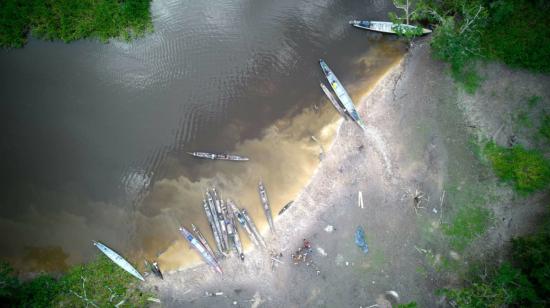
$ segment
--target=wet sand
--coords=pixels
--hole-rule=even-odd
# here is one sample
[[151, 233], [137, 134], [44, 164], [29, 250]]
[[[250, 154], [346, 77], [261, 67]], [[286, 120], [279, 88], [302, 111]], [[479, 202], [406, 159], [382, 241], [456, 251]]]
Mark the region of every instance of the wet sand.
[[[354, 92], [363, 94], [355, 98], [360, 113], [368, 124], [366, 135], [351, 122], [340, 121], [333, 144], [307, 186], [299, 195], [292, 207], [275, 221], [278, 232], [274, 235], [264, 233], [269, 244], [268, 250], [253, 250], [248, 252], [244, 264], [234, 256], [223, 261], [224, 276], [217, 275], [204, 265], [167, 273], [164, 282], [150, 276], [145, 286], [157, 290], [166, 307], [301, 307], [309, 306], [328, 307], [366, 307], [377, 303], [383, 307], [389, 303], [381, 298], [387, 290], [396, 290], [402, 302], [416, 301], [421, 308], [441, 305], [443, 300], [435, 295], [435, 290], [458, 283], [457, 273], [441, 272], [437, 267], [438, 260], [453, 255], [458, 259], [459, 267], [466, 269], [469, 260], [501, 250], [512, 236], [526, 231], [519, 226], [535, 221], [544, 207], [536, 206], [543, 197], [539, 194], [526, 201], [534, 206], [528, 211], [512, 210], [526, 200], [516, 200], [508, 188], [500, 186], [477, 160], [468, 146], [471, 136], [476, 133], [471, 127], [488, 121], [488, 116], [482, 112], [472, 115], [465, 106], [472, 106], [448, 76], [445, 64], [432, 60], [427, 39], [423, 39], [377, 83], [370, 93], [357, 90], [367, 88], [367, 84], [353, 84]], [[458, 205], [440, 197], [450, 183], [459, 183], [458, 190], [476, 185], [499, 196], [487, 206], [508, 209], [495, 212], [495, 221], [489, 232], [477, 239], [469, 250], [460, 255], [436, 240], [446, 213]], [[321, 272], [319, 276], [312, 267], [291, 264], [290, 254], [298, 248], [305, 237], [311, 241], [314, 251], [312, 259]], [[358, 225], [365, 229], [369, 251], [366, 255], [354, 244], [354, 234]], [[539, 77], [510, 90], [538, 89], [541, 82], [548, 85], [548, 78]], [[415, 212], [413, 198], [417, 189], [427, 196], [423, 208]], [[282, 264], [271, 271], [270, 251], [283, 253]], [[364, 196], [364, 208], [357, 207], [357, 197], [359, 190]], [[435, 259], [428, 259], [420, 249], [428, 249]], [[205, 292], [224, 292], [216, 297], [205, 296]], [[329, 224], [337, 229], [330, 233], [323, 230]], [[548, 90], [541, 92], [544, 100], [550, 99]], [[511, 224], [511, 216], [519, 219]], [[320, 247], [327, 255], [320, 253]]]

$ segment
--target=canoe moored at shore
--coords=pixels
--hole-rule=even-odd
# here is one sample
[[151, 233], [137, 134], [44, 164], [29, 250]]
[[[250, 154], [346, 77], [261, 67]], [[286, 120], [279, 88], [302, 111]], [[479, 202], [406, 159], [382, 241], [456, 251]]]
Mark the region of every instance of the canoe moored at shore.
[[157, 262], [150, 262], [146, 260], [143, 262], [145, 263], [145, 267], [149, 269], [153, 274], [163, 280], [164, 280], [164, 278], [162, 272], [159, 267]]
[[214, 215], [208, 203], [204, 198], [203, 201], [203, 205], [207, 219], [210, 225], [216, 245], [217, 248], [221, 255], [222, 253], [223, 255], [223, 249], [222, 249], [220, 237], [217, 223], [214, 219]]
[[245, 231], [250, 239], [253, 243], [255, 245], [260, 248], [260, 244], [258, 241], [250, 228], [247, 223], [245, 218], [242, 214], [241, 212], [233, 202], [232, 200], [228, 199], [227, 200], [227, 204], [233, 212], [235, 220], [238, 222]]
[[269, 202], [267, 195], [267, 193], [262, 181], [260, 179], [258, 187], [259, 193], [259, 194], [263, 209], [271, 231], [273, 234], [275, 231], [274, 223], [273, 221], [272, 214]]
[[206, 262], [209, 265], [217, 272], [220, 274], [224, 274], [221, 268], [215, 259], [215, 257], [209, 253], [205, 247], [186, 229], [183, 226], [178, 229], [183, 236], [192, 246], [194, 248], [198, 251], [201, 256]]
[[212, 249], [208, 243], [206, 239], [198, 227], [191, 223], [192, 229], [196, 237], [211, 255], [216, 259], [214, 251]]
[[[396, 30], [403, 29], [410, 29], [412, 30], [417, 28], [416, 26], [404, 24], [396, 24], [391, 22], [375, 21], [365, 21], [353, 20], [348, 22], [355, 27], [368, 30], [384, 33], [396, 34]], [[432, 32], [432, 31], [428, 29], [422, 28], [422, 34], [428, 34]]]
[[240, 259], [244, 261], [245, 256], [244, 255], [244, 251], [237, 228], [237, 223], [233, 211], [228, 204], [228, 201], [223, 204], [226, 205], [223, 209], [226, 214], [228, 235]]
[[188, 154], [193, 156], [195, 157], [214, 160], [219, 160], [240, 161], [248, 161], [249, 159], [250, 158], [234, 154], [226, 154], [224, 153], [220, 154], [204, 152], [187, 152]]
[[211, 193], [210, 193], [214, 202], [217, 214], [221, 232], [221, 238], [225, 252], [228, 252], [230, 248], [229, 245], [228, 235], [227, 228], [227, 223], [225, 215], [222, 204], [223, 202], [219, 197], [215, 187], [213, 187]]
[[241, 209], [241, 212], [243, 216], [251, 230], [254, 235], [260, 244], [265, 248], [267, 248], [267, 246], [257, 227], [255, 225], [252, 219], [248, 214], [247, 210], [245, 209]]
[[320, 83], [320, 86], [323, 91], [327, 97], [334, 107], [342, 117], [346, 120], [348, 120], [348, 116], [349, 117], [345, 111], [340, 105], [337, 100], [327, 87], [322, 83]]
[[326, 77], [334, 92], [340, 101], [346, 112], [356, 124], [357, 124], [364, 130], [366, 130], [364, 123], [355, 108], [355, 106], [351, 98], [341, 83], [332, 71], [324, 61], [320, 58], [319, 63]]
[[131, 264], [118, 254], [108, 247], [99, 242], [95, 241], [93, 241], [93, 245], [95, 246], [110, 259], [116, 264], [123, 269], [135, 277], [141, 280], [141, 281], [145, 281], [143, 277]]
[[292, 201], [288, 202], [279, 212], [278, 215], [279, 215], [283, 214], [287, 209], [288, 211], [288, 208], [292, 205], [294, 201]]

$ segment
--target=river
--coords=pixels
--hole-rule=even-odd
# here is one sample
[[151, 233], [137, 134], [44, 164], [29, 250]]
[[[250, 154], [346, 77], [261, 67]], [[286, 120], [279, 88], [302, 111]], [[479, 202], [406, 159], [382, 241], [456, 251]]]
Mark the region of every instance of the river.
[[[114, 40], [107, 44], [85, 39], [70, 44], [32, 40], [22, 49], [0, 51], [1, 127], [3, 134], [0, 146], [1, 193], [0, 206], [0, 255], [26, 270], [62, 271], [70, 264], [87, 260], [97, 253], [90, 241], [98, 239], [140, 265], [143, 257], [159, 259], [165, 268], [178, 268], [199, 259], [184, 244], [177, 231], [178, 226], [196, 223], [205, 234], [210, 234], [201, 206], [202, 193], [215, 184], [224, 197], [230, 197], [249, 210], [261, 228], [266, 228], [257, 191], [258, 180], [264, 180], [275, 213], [300, 192], [318, 166], [320, 146], [310, 138], [314, 135], [326, 149], [337, 130], [338, 116], [324, 97], [318, 83], [323, 79], [317, 60], [323, 57], [356, 99], [366, 90], [352, 85], [374, 83], [404, 52], [403, 44], [391, 38], [353, 28], [347, 22], [352, 19], [386, 20], [391, 1], [264, 0], [208, 1], [154, 0], [152, 4], [154, 32], [130, 43]], [[249, 163], [199, 161], [189, 156], [186, 151], [232, 152], [252, 157]]]

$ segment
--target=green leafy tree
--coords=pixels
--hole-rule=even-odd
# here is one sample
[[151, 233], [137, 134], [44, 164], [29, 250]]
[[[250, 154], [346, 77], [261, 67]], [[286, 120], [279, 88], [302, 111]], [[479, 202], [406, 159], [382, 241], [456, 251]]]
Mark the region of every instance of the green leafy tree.
[[[414, 11], [411, 11], [411, 7], [413, 4], [412, 0], [393, 0], [393, 3], [396, 8], [403, 10], [403, 14], [399, 16], [392, 12], [388, 13], [390, 20], [394, 25], [391, 29], [398, 35], [406, 38], [410, 42], [414, 37], [419, 36], [423, 34], [423, 29], [420, 27], [410, 25], [411, 16], [415, 16]], [[405, 23], [402, 22], [405, 21]]]

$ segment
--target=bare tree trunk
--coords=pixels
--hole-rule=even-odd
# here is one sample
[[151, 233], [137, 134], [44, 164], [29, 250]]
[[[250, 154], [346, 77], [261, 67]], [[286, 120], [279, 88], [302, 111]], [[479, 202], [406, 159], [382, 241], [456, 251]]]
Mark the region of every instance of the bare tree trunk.
[[406, 12], [405, 10], [406, 16], [406, 24], [409, 25], [409, 0], [407, 0], [406, 5]]

